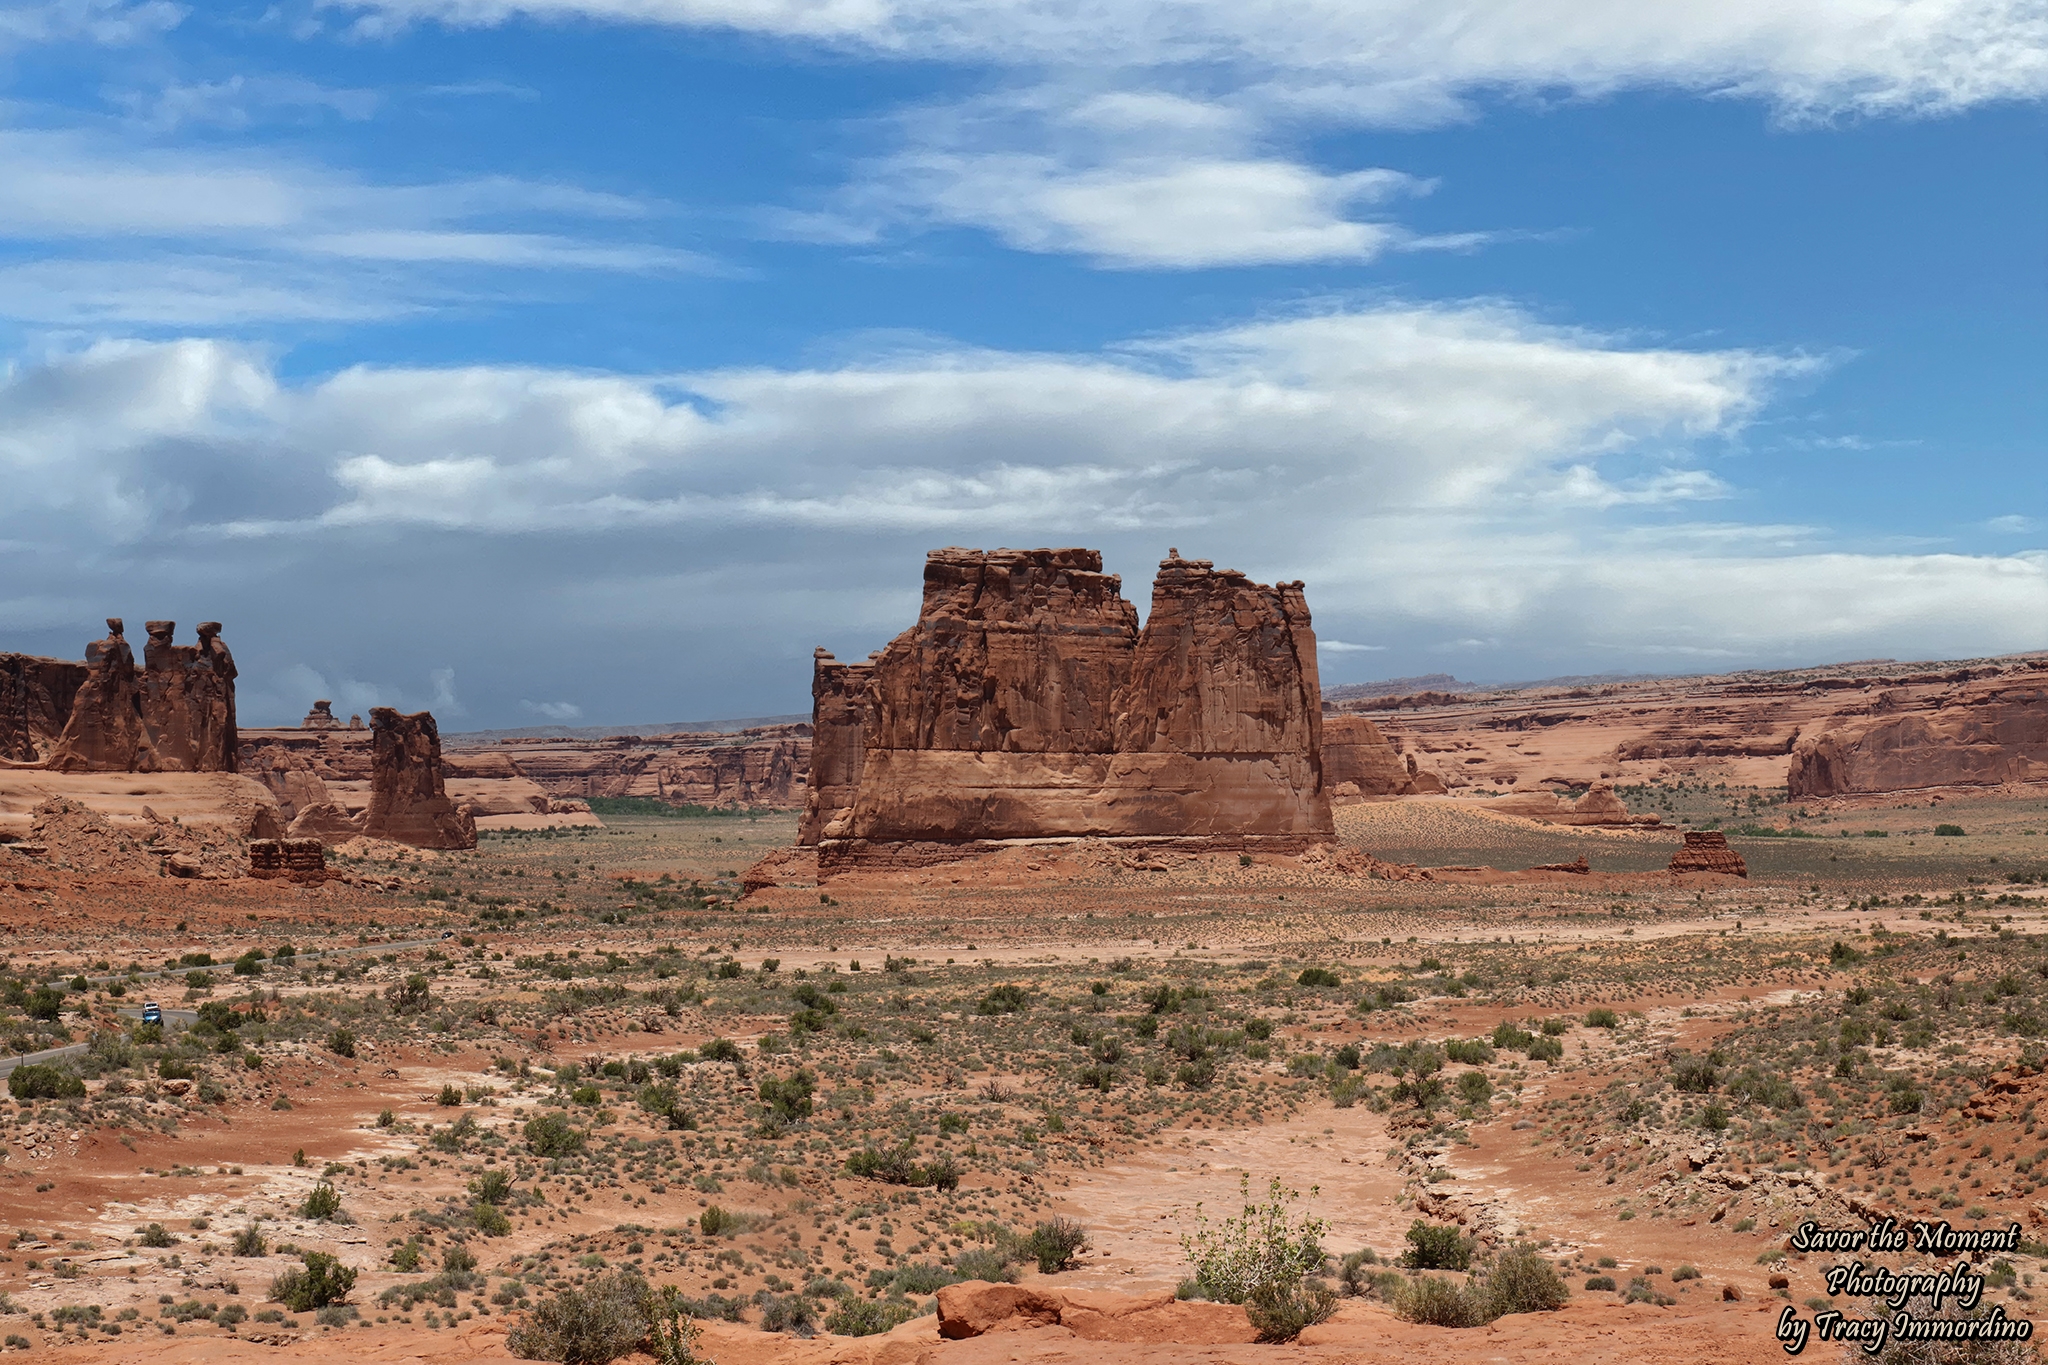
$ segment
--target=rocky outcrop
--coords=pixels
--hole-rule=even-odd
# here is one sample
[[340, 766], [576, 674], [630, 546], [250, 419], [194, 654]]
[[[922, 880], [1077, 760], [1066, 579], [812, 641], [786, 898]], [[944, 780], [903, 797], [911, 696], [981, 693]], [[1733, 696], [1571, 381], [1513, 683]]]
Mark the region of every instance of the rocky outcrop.
[[259, 879], [286, 879], [303, 883], [324, 882], [328, 876], [325, 844], [317, 838], [285, 838], [281, 839], [252, 839], [249, 845], [251, 877]]
[[1611, 782], [1598, 781], [1574, 801], [1566, 802], [1549, 792], [1522, 792], [1488, 801], [1486, 810], [1534, 819], [1544, 823], [1574, 826], [1607, 827], [1652, 827], [1661, 825], [1662, 817], [1654, 815], [1633, 816], [1614, 792]]
[[341, 728], [341, 724], [333, 714], [331, 701], [327, 699], [318, 699], [313, 702], [307, 714], [300, 723], [300, 728], [312, 730], [327, 730]]
[[1322, 721], [1312, 626], [1300, 583], [1266, 586], [1174, 552], [1162, 563], [1145, 629], [1095, 551], [1079, 549], [977, 551], [953, 548], [928, 555], [920, 619], [865, 665], [843, 665], [821, 650], [814, 660], [814, 793], [799, 838], [821, 846], [820, 866], [889, 861], [914, 849], [920, 865], [945, 848], [1029, 838], [1166, 838], [1305, 848], [1333, 837], [1320, 753]]
[[69, 718], [46, 766], [59, 771], [154, 771], [158, 765], [143, 722], [140, 681], [121, 618], [107, 618], [108, 636], [87, 646], [85, 663], [89, 673], [75, 695]]
[[1322, 755], [1324, 780], [1333, 804], [1346, 804], [1376, 797], [1442, 794], [1444, 785], [1434, 775], [1420, 769], [1413, 755], [1400, 756], [1373, 721], [1361, 715], [1325, 715], [1323, 719]]
[[473, 848], [477, 843], [474, 819], [458, 809], [446, 793], [438, 728], [429, 711], [405, 715], [388, 706], [371, 709], [372, 767], [370, 802], [360, 834], [424, 848]]
[[12, 653], [0, 654], [0, 760], [24, 764], [43, 763], [57, 743], [71, 714], [76, 695], [88, 677], [89, 669], [83, 663]]
[[860, 781], [865, 752], [863, 715], [872, 673], [872, 664], [840, 664], [831, 653], [821, 648], [814, 653], [813, 697], [814, 704], [808, 790], [798, 836], [800, 845], [815, 845], [823, 837], [843, 838], [849, 830], [853, 801]]
[[[148, 621], [144, 665], [138, 670], [120, 618], [108, 618], [108, 636], [88, 646], [84, 667], [35, 660], [36, 668], [0, 669], [0, 700], [9, 714], [0, 720], [0, 757], [20, 758], [32, 751], [52, 770], [72, 772], [236, 772], [239, 744], [235, 708], [236, 667], [214, 621], [200, 624], [196, 646], [175, 645], [173, 621]], [[48, 733], [54, 706], [66, 691], [70, 694], [61, 730], [45, 748], [39, 737]]]
[[1671, 859], [1668, 868], [1672, 873], [1705, 872], [1747, 877], [1746, 863], [1728, 844], [1724, 833], [1717, 831], [1695, 831], [1684, 833], [1684, 845]]
[[802, 809], [806, 803], [807, 775], [812, 763], [812, 726], [798, 724], [756, 727], [737, 732], [690, 732], [653, 736], [619, 736], [597, 741], [570, 738], [503, 740], [489, 747], [444, 750], [444, 762], [451, 776], [468, 776], [467, 765], [503, 760], [554, 798], [585, 800], [595, 797], [630, 797], [730, 809]]
[[1876, 696], [1866, 716], [1852, 718], [1798, 742], [1793, 748], [1786, 779], [1793, 799], [1864, 795], [1937, 787], [1987, 787], [2048, 781], [2048, 679], [2037, 678], [1980, 680], [1919, 697], [1889, 690]]

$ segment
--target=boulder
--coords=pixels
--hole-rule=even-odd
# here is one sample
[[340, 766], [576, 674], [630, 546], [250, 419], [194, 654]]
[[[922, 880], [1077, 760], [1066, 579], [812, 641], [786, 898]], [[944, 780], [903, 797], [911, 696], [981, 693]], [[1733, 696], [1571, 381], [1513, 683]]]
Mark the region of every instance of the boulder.
[[1000, 1284], [974, 1280], [941, 1287], [937, 1296], [940, 1337], [953, 1340], [975, 1337], [994, 1330], [1020, 1330], [1060, 1323], [1064, 1304], [1059, 1296], [1013, 1284]]

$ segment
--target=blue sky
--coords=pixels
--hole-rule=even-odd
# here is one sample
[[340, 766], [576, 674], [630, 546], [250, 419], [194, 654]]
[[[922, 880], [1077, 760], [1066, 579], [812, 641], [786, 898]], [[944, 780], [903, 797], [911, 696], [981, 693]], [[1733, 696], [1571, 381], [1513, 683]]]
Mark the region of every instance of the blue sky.
[[17, 0], [0, 19], [0, 647], [76, 657], [101, 615], [225, 620], [251, 722], [295, 720], [311, 699], [434, 707], [447, 727], [644, 721], [805, 710], [813, 645], [856, 658], [910, 622], [923, 550], [938, 545], [1098, 545], [1139, 604], [1168, 544], [1266, 578], [1305, 578], [1332, 683], [1440, 670], [1491, 680], [1598, 671], [1678, 671], [2048, 648], [2048, 476], [2042, 472], [2048, 12], [2038, 0], [1737, 0], [1680, 11], [1613, 2], [993, 0], [372, 0], [264, 5]]

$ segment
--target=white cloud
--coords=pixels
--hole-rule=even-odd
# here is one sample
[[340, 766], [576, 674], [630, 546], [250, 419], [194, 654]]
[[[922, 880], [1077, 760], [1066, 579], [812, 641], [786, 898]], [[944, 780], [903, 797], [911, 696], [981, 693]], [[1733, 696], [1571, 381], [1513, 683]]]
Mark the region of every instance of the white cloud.
[[162, 0], [11, 0], [0, 8], [0, 50], [15, 46], [76, 40], [109, 45], [129, 44], [179, 25], [189, 8]]
[[[1498, 677], [1720, 649], [1750, 660], [1965, 654], [2048, 645], [2048, 555], [1963, 556], [1842, 546], [1824, 526], [1673, 520], [1700, 499], [1738, 494], [1709, 472], [1713, 454], [1820, 365], [1799, 356], [1654, 348], [1547, 326], [1497, 305], [1343, 307], [1074, 355], [932, 347], [828, 366], [635, 377], [507, 367], [353, 369], [287, 383], [262, 355], [221, 342], [121, 343], [17, 364], [0, 376], [0, 483], [32, 494], [0, 504], [0, 571], [21, 601], [75, 601], [95, 583], [194, 584], [151, 614], [234, 620], [237, 653], [254, 630], [287, 632], [285, 664], [351, 643], [369, 662], [336, 662], [325, 677], [424, 676], [444, 663], [484, 682], [485, 700], [456, 696], [452, 671], [403, 704], [490, 717], [569, 695], [589, 714], [625, 714], [598, 689], [643, 688], [635, 717], [666, 717], [649, 680], [696, 668], [727, 715], [800, 707], [804, 651], [821, 641], [859, 656], [911, 610], [918, 555], [934, 544], [1097, 544], [1142, 602], [1142, 581], [1168, 541], [1266, 579], [1304, 577], [1332, 659], [1370, 648], [1490, 650]], [[794, 678], [772, 705], [744, 690]]]
[[551, 720], [564, 721], [579, 719], [583, 714], [582, 708], [576, 704], [564, 701], [536, 702], [522, 699], [520, 705], [524, 710]]
[[1343, 653], [1352, 652], [1378, 652], [1387, 650], [1388, 646], [1350, 643], [1332, 639], [1318, 639], [1317, 644], [1320, 651]]
[[2032, 518], [2017, 514], [2008, 514], [1989, 519], [1985, 524], [1988, 529], [2003, 534], [2022, 534], [2032, 530], [2038, 523]]
[[1277, 7], [1232, 0], [1108, 0], [1084, 7], [1065, 0], [822, 0], [347, 0], [343, 6], [397, 21], [428, 18], [459, 24], [494, 24], [515, 16], [728, 28], [913, 57], [935, 57], [1028, 68], [1224, 70], [1239, 88], [1261, 87], [1266, 97], [1357, 120], [1401, 123], [1454, 115], [1465, 95], [1491, 90], [1597, 95], [1625, 87], [1663, 87], [1764, 99], [1793, 116], [1942, 111], [2048, 92], [2048, 15], [2035, 0], [1839, 0], [1792, 6], [1772, 0], [1725, 0], [1709, 5], [1642, 4], [1639, 0], [1582, 0], [1564, 7], [1545, 0], [1301, 0]]
[[[363, 320], [396, 316], [463, 297], [463, 276], [451, 280], [448, 272], [588, 270], [648, 275], [711, 271], [714, 264], [688, 249], [595, 236], [597, 223], [650, 218], [653, 206], [629, 198], [566, 186], [489, 177], [414, 185], [384, 185], [258, 153], [138, 147], [81, 132], [0, 128], [0, 237], [34, 245], [36, 258], [0, 268], [0, 315], [62, 326], [136, 325], [217, 328], [253, 321]], [[572, 231], [533, 230], [535, 218], [553, 220]]]

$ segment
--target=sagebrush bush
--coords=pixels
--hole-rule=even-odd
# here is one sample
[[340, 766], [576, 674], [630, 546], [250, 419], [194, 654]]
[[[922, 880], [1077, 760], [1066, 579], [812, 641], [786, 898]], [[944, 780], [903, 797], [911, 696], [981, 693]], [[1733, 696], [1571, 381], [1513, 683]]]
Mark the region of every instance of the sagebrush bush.
[[848, 1296], [824, 1321], [825, 1330], [839, 1335], [852, 1336], [876, 1335], [886, 1332], [917, 1315], [913, 1306], [902, 1300], [866, 1300]]
[[539, 1304], [507, 1334], [507, 1348], [518, 1358], [559, 1362], [563, 1365], [605, 1365], [635, 1350], [648, 1334], [642, 1303], [649, 1298], [644, 1280], [628, 1272], [618, 1272], [593, 1279], [584, 1290], [565, 1289]]
[[305, 1252], [302, 1257], [302, 1266], [285, 1271], [274, 1278], [267, 1296], [273, 1301], [280, 1302], [293, 1312], [304, 1312], [343, 1302], [352, 1290], [356, 1279], [356, 1270], [342, 1264], [333, 1256], [318, 1252]]
[[979, 1280], [993, 1283], [1014, 1282], [1018, 1277], [1014, 1264], [1014, 1258], [1005, 1250], [993, 1247], [973, 1247], [958, 1253], [954, 1259], [954, 1270], [964, 1280]]
[[1411, 1269], [1467, 1270], [1477, 1243], [1454, 1225], [1434, 1225], [1418, 1219], [1413, 1221], [1405, 1236], [1411, 1247], [1402, 1257], [1402, 1264]]
[[1080, 1223], [1060, 1216], [1050, 1220], [1038, 1223], [1023, 1240], [1022, 1249], [1035, 1260], [1041, 1273], [1052, 1274], [1068, 1269], [1089, 1242], [1088, 1234]]
[[1529, 1246], [1518, 1246], [1499, 1254], [1486, 1276], [1484, 1286], [1489, 1316], [1558, 1310], [1569, 1300], [1569, 1291], [1549, 1260]]
[[1197, 1231], [1182, 1237], [1182, 1249], [1193, 1271], [1192, 1279], [1203, 1296], [1219, 1302], [1243, 1303], [1261, 1289], [1290, 1289], [1321, 1267], [1325, 1257], [1320, 1242], [1328, 1227], [1325, 1221], [1308, 1215], [1296, 1220], [1291, 1209], [1299, 1193], [1285, 1189], [1277, 1177], [1270, 1182], [1265, 1203], [1253, 1203], [1247, 1175], [1239, 1181], [1243, 1205], [1241, 1215], [1212, 1226], [1197, 1206]]
[[1259, 1285], [1244, 1302], [1246, 1314], [1260, 1341], [1273, 1344], [1292, 1342], [1307, 1327], [1326, 1321], [1336, 1309], [1337, 1294], [1320, 1280], [1299, 1278], [1292, 1281], [1277, 1281]]
[[1395, 1305], [1397, 1313], [1408, 1321], [1443, 1327], [1460, 1328], [1479, 1326], [1488, 1321], [1487, 1306], [1483, 1292], [1444, 1277], [1418, 1276], [1409, 1282]]

